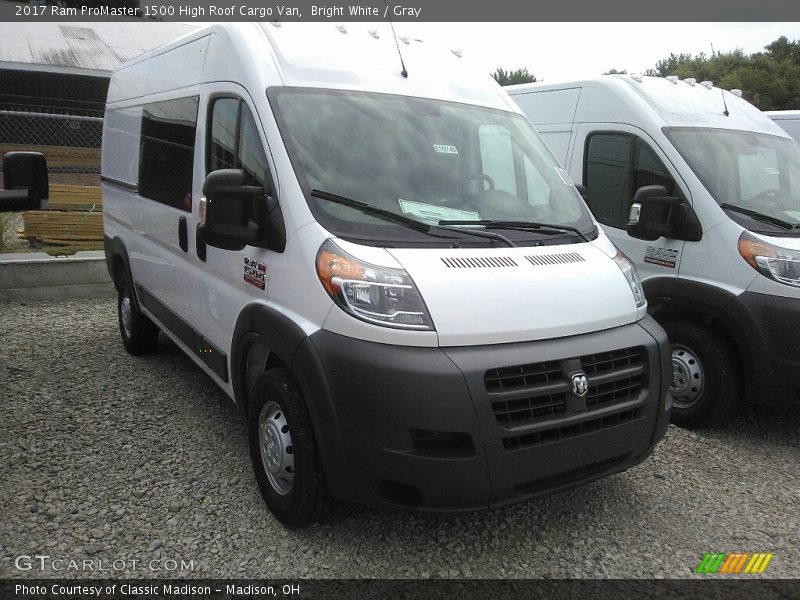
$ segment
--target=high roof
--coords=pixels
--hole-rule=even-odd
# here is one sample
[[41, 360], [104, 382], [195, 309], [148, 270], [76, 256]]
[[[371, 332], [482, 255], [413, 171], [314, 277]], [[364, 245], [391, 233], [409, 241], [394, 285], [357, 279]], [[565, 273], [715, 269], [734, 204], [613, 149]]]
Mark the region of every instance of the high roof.
[[[564, 83], [535, 83], [510, 86], [505, 89], [518, 103], [523, 102], [521, 95], [535, 96], [536, 92], [560, 90], [573, 90], [581, 97], [576, 111], [577, 95], [574, 99], [568, 121], [591, 123], [649, 123], [654, 127], [705, 127], [751, 131], [786, 137], [785, 133], [755, 107], [737, 94], [717, 88], [710, 82], [700, 82], [693, 79], [683, 79], [631, 75], [607, 75], [587, 80]], [[547, 122], [564, 122], [563, 117], [561, 121], [551, 120], [537, 121], [537, 125]], [[557, 105], [552, 112], [558, 113]]]
[[60, 23], [52, 22], [28, 22], [0, 23], [0, 68], [45, 71], [60, 73], [108, 76], [110, 72], [122, 63], [170, 41], [195, 29], [192, 25], [146, 21], [125, 22]]

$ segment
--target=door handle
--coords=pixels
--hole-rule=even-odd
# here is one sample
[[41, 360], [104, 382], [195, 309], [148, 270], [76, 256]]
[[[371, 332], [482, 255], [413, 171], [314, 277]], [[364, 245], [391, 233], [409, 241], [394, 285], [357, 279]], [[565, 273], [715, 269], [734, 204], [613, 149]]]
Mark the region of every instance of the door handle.
[[187, 220], [185, 216], [181, 216], [179, 219], [178, 228], [178, 238], [179, 246], [184, 252], [188, 252], [188, 227]]

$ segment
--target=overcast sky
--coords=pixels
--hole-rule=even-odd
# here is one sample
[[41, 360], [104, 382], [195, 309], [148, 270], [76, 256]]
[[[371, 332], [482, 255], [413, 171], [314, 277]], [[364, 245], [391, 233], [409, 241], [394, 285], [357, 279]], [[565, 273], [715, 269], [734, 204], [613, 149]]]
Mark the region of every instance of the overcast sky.
[[792, 39], [800, 39], [800, 23], [447, 23], [396, 23], [398, 34], [416, 35], [426, 40], [437, 40], [451, 48], [460, 48], [468, 59], [489, 73], [499, 66], [508, 69], [527, 67], [538, 79], [553, 82], [597, 76], [612, 68], [625, 69], [629, 72], [640, 72], [653, 66], [660, 59], [667, 57], [671, 53], [711, 53], [711, 43], [716, 51], [729, 51], [739, 48], [748, 53], [762, 50], [764, 46], [782, 35]]

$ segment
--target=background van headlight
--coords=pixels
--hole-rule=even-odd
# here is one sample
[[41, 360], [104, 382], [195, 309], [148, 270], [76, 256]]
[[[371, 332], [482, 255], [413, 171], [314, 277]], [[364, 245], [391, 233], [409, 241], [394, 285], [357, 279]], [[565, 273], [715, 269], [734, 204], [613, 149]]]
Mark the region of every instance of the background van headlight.
[[619, 249], [613, 259], [624, 275], [631, 289], [637, 308], [645, 306], [646, 300], [643, 290], [642, 284], [634, 265]]
[[800, 287], [800, 252], [776, 246], [756, 238], [745, 230], [740, 236], [738, 243], [739, 252], [746, 262], [763, 275], [775, 281], [796, 287]]
[[403, 329], [422, 330], [434, 330], [433, 322], [422, 298], [413, 281], [406, 271], [401, 269], [372, 265], [356, 259], [341, 249], [332, 240], [326, 240], [319, 249], [316, 262], [317, 273], [324, 288], [338, 306], [355, 317], [373, 324]]

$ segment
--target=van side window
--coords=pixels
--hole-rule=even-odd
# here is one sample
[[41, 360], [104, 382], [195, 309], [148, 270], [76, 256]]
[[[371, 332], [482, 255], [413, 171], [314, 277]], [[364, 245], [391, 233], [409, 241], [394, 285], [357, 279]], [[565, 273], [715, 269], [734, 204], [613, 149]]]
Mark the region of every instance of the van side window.
[[211, 120], [209, 151], [208, 172], [223, 169], [234, 168], [235, 163], [237, 126], [238, 122], [239, 100], [231, 98], [221, 98], [214, 101]]
[[665, 187], [668, 195], [681, 194], [676, 183], [663, 163], [647, 143], [634, 135], [623, 133], [595, 133], [590, 135], [587, 141], [585, 160], [584, 181], [588, 194], [587, 202], [595, 217], [603, 224], [618, 228], [625, 228], [634, 194], [641, 187], [648, 185], [661, 185]]
[[191, 210], [191, 199], [196, 127], [199, 100], [197, 96], [146, 104], [143, 108], [141, 127], [138, 187], [139, 195], [182, 210]]
[[248, 184], [263, 186], [267, 180], [268, 164], [255, 119], [247, 105], [239, 99], [226, 97], [216, 99], [211, 106], [210, 126], [210, 135], [208, 147], [207, 172], [230, 168], [242, 169], [248, 177]]
[[602, 134], [598, 133], [590, 136], [587, 142], [585, 173], [585, 184], [588, 194], [587, 203], [598, 221], [604, 224], [622, 228], [627, 221], [627, 213], [625, 211], [623, 224], [623, 205], [630, 196], [630, 174], [633, 136], [622, 134]]

